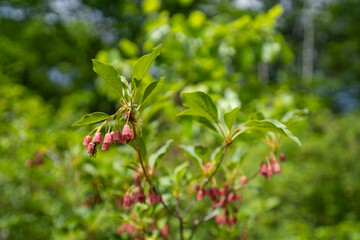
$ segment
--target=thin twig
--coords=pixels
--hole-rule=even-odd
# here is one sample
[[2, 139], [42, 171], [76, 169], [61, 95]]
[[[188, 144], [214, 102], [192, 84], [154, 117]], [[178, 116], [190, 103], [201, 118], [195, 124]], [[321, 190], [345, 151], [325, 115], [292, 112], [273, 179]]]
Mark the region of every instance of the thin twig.
[[228, 148], [229, 144], [226, 144], [220, 160], [217, 165], [214, 171], [213, 172], [205, 182], [202, 187], [202, 189], [205, 188], [206, 185], [210, 182], [217, 172], [220, 167], [220, 166], [222, 163], [226, 152]]
[[183, 218], [181, 217], [177, 218], [179, 219], [180, 233], [180, 240], [183, 240], [184, 239], [183, 234], [183, 224], [184, 226], [183, 222]]
[[[141, 154], [137, 138], [135, 127], [134, 123], [132, 123], [134, 130], [134, 136], [135, 144], [139, 159], [145, 177], [147, 182], [149, 183], [151, 189], [157, 194], [159, 193], [153, 185], [151, 180], [148, 175], [143, 163]], [[165, 203], [162, 199], [161, 203], [166, 210], [172, 215], [176, 217], [180, 217], [172, 211]]]
[[[226, 144], [220, 160], [215, 170], [210, 176], [203, 184], [201, 189], [204, 189], [205, 187], [211, 180], [217, 172], [224, 158], [224, 156], [230, 144]], [[193, 206], [196, 200], [196, 195], [195, 197], [190, 203], [181, 216], [183, 216], [187, 214]]]

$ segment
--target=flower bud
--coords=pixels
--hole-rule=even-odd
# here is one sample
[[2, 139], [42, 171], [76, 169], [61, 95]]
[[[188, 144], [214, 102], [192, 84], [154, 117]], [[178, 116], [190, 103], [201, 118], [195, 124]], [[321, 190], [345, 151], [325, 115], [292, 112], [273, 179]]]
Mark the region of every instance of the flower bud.
[[281, 172], [281, 168], [279, 163], [275, 163], [274, 166], [274, 172], [278, 174]]
[[124, 125], [122, 132], [122, 134], [126, 141], [130, 141], [134, 138], [134, 134], [129, 125], [125, 124], [127, 125]]
[[130, 197], [130, 194], [128, 193], [126, 193], [124, 197], [124, 202], [125, 206], [130, 207], [132, 203], [132, 201]]
[[220, 203], [220, 207], [225, 208], [226, 208], [226, 201], [224, 200], [222, 200], [218, 203]]
[[241, 179], [242, 186], [243, 184], [244, 186], [247, 182], [247, 177], [246, 176], [242, 176]]
[[85, 146], [87, 146], [91, 143], [92, 139], [91, 136], [87, 135], [89, 136], [86, 136], [83, 142], [84, 147]]
[[236, 218], [232, 218], [230, 219], [229, 219], [228, 223], [229, 227], [233, 227], [236, 223]]
[[104, 142], [103, 142], [101, 150], [103, 151], [107, 151], [109, 149], [109, 145]]
[[228, 184], [224, 184], [223, 188], [226, 194], [226, 191], [227, 193], [229, 186], [228, 188]]
[[141, 185], [141, 182], [139, 178], [136, 178], [134, 182], [134, 185], [138, 187], [139, 186]]
[[92, 153], [94, 148], [94, 144], [88, 144], [87, 147], [87, 153], [90, 154]]
[[229, 193], [229, 195], [227, 197], [227, 201], [231, 203], [232, 202], [235, 200], [235, 194], [233, 193]]
[[199, 201], [203, 200], [203, 191], [198, 191], [197, 194], [197, 200]]
[[197, 193], [200, 189], [200, 185], [198, 183], [195, 187], [195, 190]]
[[242, 195], [240, 194], [236, 194], [236, 200], [237, 202], [241, 202], [242, 200]]
[[270, 162], [271, 167], [273, 168], [275, 163], [277, 162], [276, 158], [272, 158]]
[[166, 239], [168, 238], [169, 230], [169, 225], [166, 224], [163, 228], [160, 229], [160, 233], [162, 237], [162, 239]]
[[286, 157], [284, 153], [281, 153], [280, 156], [280, 160], [281, 162], [285, 162], [286, 161]]
[[226, 194], [225, 190], [223, 187], [222, 190], [221, 188], [219, 192], [220, 196], [225, 196]]
[[119, 142], [117, 143], [121, 142], [121, 132], [119, 130], [115, 130], [113, 138], [113, 142]]
[[161, 203], [162, 201], [162, 196], [163, 195], [160, 194], [156, 195], [156, 201], [157, 203]]
[[105, 135], [103, 144], [111, 145], [112, 143], [112, 138], [110, 133], [106, 133]]
[[266, 176], [267, 174], [267, 165], [264, 163], [262, 163], [260, 167], [259, 174]]
[[137, 191], [135, 189], [132, 193], [133, 203], [137, 203], [139, 201], [138, 196], [139, 196]]
[[111, 137], [112, 143], [116, 143], [116, 141], [114, 139], [115, 132], [113, 131], [110, 133]]
[[217, 225], [224, 225], [226, 222], [226, 218], [222, 216], [220, 214], [216, 216], [215, 223]]
[[97, 151], [96, 144], [92, 143], [90, 143], [87, 147], [87, 153], [91, 155], [92, 156], [94, 156], [95, 155]]
[[211, 196], [215, 197], [219, 196], [219, 189], [216, 187], [214, 185], [211, 189]]
[[267, 171], [267, 173], [266, 178], [269, 179], [273, 174], [273, 170], [271, 166], [268, 166]]
[[93, 142], [96, 144], [100, 144], [102, 140], [101, 133], [102, 132], [96, 132], [94, 135]]
[[156, 199], [157, 201], [156, 195], [151, 195], [149, 198], [149, 205], [152, 205], [156, 203], [157, 202]]

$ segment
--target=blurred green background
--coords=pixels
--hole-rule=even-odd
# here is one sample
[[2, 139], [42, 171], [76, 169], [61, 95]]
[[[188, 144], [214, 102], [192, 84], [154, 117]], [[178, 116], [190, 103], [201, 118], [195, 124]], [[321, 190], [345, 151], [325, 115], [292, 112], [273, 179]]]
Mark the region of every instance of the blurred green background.
[[[115, 94], [92, 70], [91, 58], [114, 64], [125, 77], [131, 77], [131, 68], [137, 59], [162, 42], [161, 54], [147, 76], [146, 82], [166, 76], [163, 90], [142, 113], [143, 134], [151, 153], [171, 138], [175, 140], [171, 153], [166, 159], [170, 169], [186, 158], [178, 145], [196, 143], [210, 145], [220, 142], [209, 131], [187, 118], [179, 118], [174, 115], [182, 110], [179, 91], [201, 90], [209, 93], [224, 112], [231, 107], [242, 105], [241, 120], [246, 120], [251, 112], [261, 112], [264, 116], [282, 120], [288, 114], [302, 116], [288, 127], [304, 143], [301, 149], [286, 139], [282, 148], [288, 159], [281, 175], [268, 180], [259, 177], [243, 192], [244, 200], [239, 208], [238, 223], [234, 229], [218, 228], [210, 220], [196, 233], [196, 239], [360, 239], [360, 170], [358, 163], [360, 152], [359, 96], [360, 92], [360, 1], [356, 0], [165, 0], [1, 0], [0, 8], [0, 239], [127, 239], [115, 232], [121, 221], [108, 216], [125, 212], [115, 206], [117, 196], [123, 194], [132, 183], [132, 172], [122, 166], [127, 162], [136, 158], [131, 149], [126, 146], [99, 153], [96, 159], [89, 159], [81, 143], [90, 128], [70, 128], [71, 124], [87, 113], [98, 111], [113, 113], [119, 105]], [[249, 174], [257, 169], [265, 154], [263, 142], [245, 145], [247, 153], [243, 168]], [[240, 153], [234, 150], [243, 146], [240, 139], [234, 145], [233, 157], [238, 157]], [[177, 225], [170, 222], [170, 232], [176, 233]]]

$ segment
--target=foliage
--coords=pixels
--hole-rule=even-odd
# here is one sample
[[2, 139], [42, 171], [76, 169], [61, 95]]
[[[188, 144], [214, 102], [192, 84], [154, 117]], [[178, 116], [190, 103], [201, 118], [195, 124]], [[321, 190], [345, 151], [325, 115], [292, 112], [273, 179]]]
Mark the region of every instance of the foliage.
[[[131, 94], [140, 108], [135, 117], [140, 154], [155, 171], [152, 179], [164, 202], [176, 212], [176, 196], [180, 199], [179, 210], [183, 212], [196, 195], [196, 183], [205, 181], [206, 166], [213, 166], [220, 162], [226, 139], [232, 141], [211, 185], [222, 186], [226, 180], [234, 180], [236, 186], [241, 186], [241, 175], [252, 176], [272, 150], [281, 151], [271, 142], [282, 133], [279, 143], [288, 160], [281, 166], [282, 174], [268, 180], [258, 176], [241, 187], [242, 203], [235, 203], [237, 224], [233, 228], [215, 224], [216, 215], [223, 215], [222, 209], [211, 212], [212, 201], [207, 197], [195, 203], [184, 219], [184, 237], [189, 238], [193, 221], [207, 215], [210, 219], [199, 224], [194, 239], [359, 239], [358, 169], [357, 164], [359, 135], [358, 114], [358, 33], [357, 29], [359, 0], [303, 1], [273, 1], [250, 1], [249, 5], [261, 7], [244, 9], [242, 1], [177, 0], [101, 1], [41, 1], [5, 0], [0, 3], [0, 190], [0, 239], [129, 239], [118, 231], [136, 227], [147, 230], [156, 228], [147, 239], [158, 239], [167, 232], [173, 237], [180, 233], [178, 218], [169, 215], [162, 204], [134, 204], [132, 210], [123, 209], [120, 199], [128, 192], [132, 194], [135, 172], [139, 159], [134, 141], [98, 152], [96, 158], [89, 157], [81, 143], [87, 134], [123, 106], [118, 97], [129, 99]], [[311, 82], [302, 81], [304, 26], [309, 3], [311, 3], [315, 29], [313, 78]], [[266, 133], [253, 125], [271, 127], [275, 133]], [[161, 44], [161, 55], [151, 49]], [[295, 135], [302, 141], [302, 148], [297, 147]], [[138, 58], [148, 53], [148, 57], [137, 63]], [[134, 65], [138, 76], [133, 78]], [[240, 133], [232, 140], [231, 133]], [[239, 127], [246, 123], [253, 127]], [[92, 70], [90, 58], [95, 62]], [[77, 127], [70, 126], [80, 120]]]

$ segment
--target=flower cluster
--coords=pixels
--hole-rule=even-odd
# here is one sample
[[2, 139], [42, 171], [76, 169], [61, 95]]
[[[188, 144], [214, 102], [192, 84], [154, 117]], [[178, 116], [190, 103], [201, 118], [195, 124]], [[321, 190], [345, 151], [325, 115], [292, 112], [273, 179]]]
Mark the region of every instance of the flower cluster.
[[[264, 176], [268, 179], [274, 175], [274, 173], [279, 174], [281, 173], [281, 167], [276, 157], [272, 157], [271, 160], [266, 161], [261, 163], [259, 171], [259, 174]], [[284, 154], [282, 153], [280, 156], [280, 160], [281, 162], [285, 162], [286, 160], [286, 158]]]
[[131, 233], [137, 234], [139, 230], [138, 228], [130, 224], [125, 222], [125, 223], [122, 224], [120, 228], [119, 226], [117, 229], [117, 232], [120, 236], [123, 233], [127, 233], [128, 235], [133, 234]]
[[[236, 194], [234, 190], [228, 188], [230, 187], [226, 184], [220, 189], [214, 186], [210, 188], [206, 188], [200, 189], [200, 186], [198, 185], [194, 188], [197, 193], [196, 199], [199, 201], [203, 200], [204, 196], [209, 197], [213, 203], [212, 204], [213, 208], [221, 207], [225, 213], [225, 217], [220, 214], [216, 216], [215, 223], [218, 225], [227, 225], [231, 227], [237, 222], [235, 217], [230, 218], [230, 212], [232, 211], [237, 212], [237, 209], [231, 204], [242, 201], [242, 194]], [[243, 185], [246, 184], [246, 176], [242, 176], [241, 181]]]
[[155, 194], [150, 190], [148, 191], [147, 196], [145, 196], [143, 188], [139, 187], [138, 191], [134, 190], [131, 194], [127, 192], [128, 193], [125, 193], [124, 197], [120, 197], [117, 203], [117, 205], [122, 207], [125, 209], [129, 209], [133, 204], [137, 203], [141, 203], [146, 204], [146, 198], [148, 198], [148, 204], [151, 205], [162, 202], [162, 195], [160, 194]]
[[98, 130], [94, 135], [92, 139], [90, 135], [86, 136], [83, 142], [83, 146], [87, 146], [87, 153], [93, 156], [96, 154], [97, 150], [97, 145], [98, 145], [102, 142], [102, 144], [101, 150], [104, 151], [108, 150], [110, 145], [113, 143], [128, 143], [132, 140], [134, 139], [134, 133], [131, 129], [129, 125], [125, 124], [121, 132], [117, 129], [114, 131], [106, 133], [104, 137], [104, 141], [103, 142], [102, 141], [102, 136], [100, 131]]
[[[120, 235], [124, 234], [131, 235], [133, 238], [130, 239], [144, 239], [146, 238], [144, 232], [136, 226], [133, 225], [135, 224], [131, 224], [126, 222], [121, 224], [121, 226], [117, 228], [117, 233]], [[166, 224], [162, 227], [158, 227], [155, 219], [153, 219], [153, 223], [148, 227], [150, 232], [155, 232], [156, 235], [156, 232], [158, 236], [160, 235], [163, 240], [167, 239], [168, 238], [169, 230], [169, 226], [170, 225]], [[144, 225], [143, 221], [140, 225]], [[134, 221], [136, 221], [136, 219], [134, 216]]]

